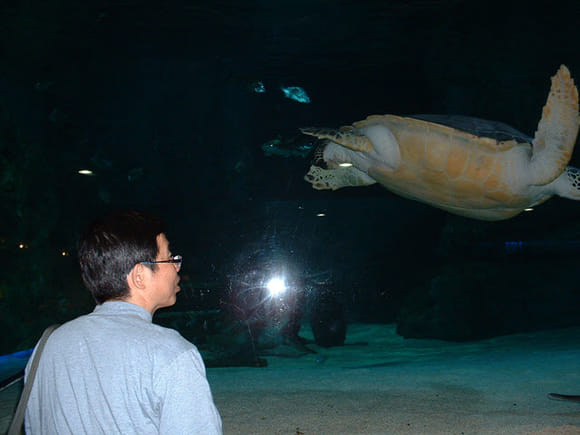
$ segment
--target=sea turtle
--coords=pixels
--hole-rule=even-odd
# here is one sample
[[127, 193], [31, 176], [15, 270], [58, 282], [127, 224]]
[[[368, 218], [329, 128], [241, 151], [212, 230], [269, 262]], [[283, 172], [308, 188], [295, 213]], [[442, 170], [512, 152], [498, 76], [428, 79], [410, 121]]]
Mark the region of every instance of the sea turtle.
[[580, 170], [567, 165], [571, 157], [579, 128], [578, 92], [566, 66], [562, 65], [552, 80], [551, 89], [533, 140], [504, 124], [465, 117], [426, 116], [406, 117], [391, 115], [374, 115], [338, 130], [308, 128], [300, 129], [303, 133], [325, 140], [315, 154], [315, 159], [305, 178], [316, 189], [338, 189], [343, 187], [371, 185], [378, 182], [389, 190], [404, 197], [426, 203], [452, 213], [476, 219], [493, 221], [511, 218], [526, 209], [545, 201], [555, 194], [580, 201]]

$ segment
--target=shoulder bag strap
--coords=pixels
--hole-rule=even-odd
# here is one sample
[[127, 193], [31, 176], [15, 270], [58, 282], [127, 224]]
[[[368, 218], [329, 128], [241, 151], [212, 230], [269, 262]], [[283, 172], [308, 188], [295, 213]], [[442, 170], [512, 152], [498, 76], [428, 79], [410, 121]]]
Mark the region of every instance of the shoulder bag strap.
[[48, 338], [52, 332], [60, 326], [59, 323], [46, 328], [41, 337], [36, 348], [36, 351], [30, 367], [22, 393], [7, 435], [17, 435], [21, 433], [21, 430], [24, 419], [26, 407], [31, 391], [35, 376], [39, 363], [41, 354]]

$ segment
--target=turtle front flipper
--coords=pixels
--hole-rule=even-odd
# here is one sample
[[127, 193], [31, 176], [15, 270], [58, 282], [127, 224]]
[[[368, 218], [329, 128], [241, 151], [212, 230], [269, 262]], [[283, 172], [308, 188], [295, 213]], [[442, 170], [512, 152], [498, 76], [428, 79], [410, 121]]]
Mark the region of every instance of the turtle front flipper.
[[354, 187], [371, 185], [376, 183], [376, 181], [361, 171], [353, 167], [341, 167], [334, 169], [324, 169], [318, 166], [312, 165], [309, 171], [304, 178], [307, 181], [312, 184], [312, 187], [317, 190], [336, 190], [345, 187]]
[[546, 185], [555, 179], [563, 172], [571, 158], [579, 128], [578, 97], [578, 92], [570, 73], [566, 66], [562, 65], [552, 80], [551, 89], [538, 126], [533, 142], [533, 154], [531, 160], [530, 183], [536, 185]]
[[373, 145], [370, 139], [360, 132], [355, 131], [352, 127], [343, 127], [339, 130], [326, 128], [319, 128], [310, 127], [306, 128], [301, 128], [300, 131], [304, 134], [316, 137], [320, 139], [327, 139], [338, 144], [355, 151], [368, 152], [373, 151]]

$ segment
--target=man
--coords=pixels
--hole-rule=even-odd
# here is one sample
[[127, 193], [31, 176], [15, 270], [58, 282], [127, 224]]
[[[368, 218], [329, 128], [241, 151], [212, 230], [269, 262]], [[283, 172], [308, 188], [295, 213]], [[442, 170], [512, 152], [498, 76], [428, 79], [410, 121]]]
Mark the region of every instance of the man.
[[163, 223], [157, 218], [144, 213], [129, 211], [115, 213], [93, 222], [82, 236], [79, 247], [79, 257], [83, 281], [98, 304], [92, 313], [63, 324], [49, 338], [43, 351], [26, 412], [25, 428], [29, 434], [218, 434], [222, 432], [220, 416], [213, 402], [202, 359], [196, 347], [173, 330], [153, 324], [152, 317], [157, 309], [174, 305], [178, 290], [181, 257], [172, 255]]

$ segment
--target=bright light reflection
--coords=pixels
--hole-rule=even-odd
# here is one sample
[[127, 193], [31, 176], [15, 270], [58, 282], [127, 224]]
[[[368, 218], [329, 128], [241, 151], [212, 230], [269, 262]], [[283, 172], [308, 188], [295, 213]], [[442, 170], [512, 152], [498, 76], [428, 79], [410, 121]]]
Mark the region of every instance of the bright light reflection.
[[527, 208], [525, 209], [524, 210], [524, 211], [529, 212], [533, 211], [535, 209], [531, 208]]
[[277, 296], [286, 291], [286, 285], [284, 281], [282, 279], [278, 278], [272, 278], [267, 284], [267, 288], [271, 296]]
[[340, 163], [339, 166], [342, 167], [351, 167], [352, 165], [352, 163]]
[[94, 175], [94, 173], [90, 170], [86, 169], [82, 169], [78, 171], [78, 174], [83, 175]]

